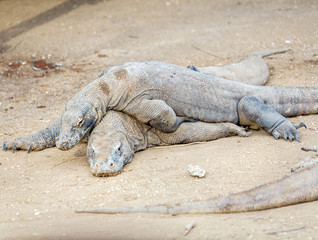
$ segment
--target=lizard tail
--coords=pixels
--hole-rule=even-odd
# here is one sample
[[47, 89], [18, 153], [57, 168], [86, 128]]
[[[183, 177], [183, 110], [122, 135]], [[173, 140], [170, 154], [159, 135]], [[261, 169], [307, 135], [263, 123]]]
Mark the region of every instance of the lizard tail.
[[105, 214], [128, 213], [149, 213], [172, 214], [195, 214], [228, 213], [232, 213], [254, 211], [264, 210], [306, 202], [318, 200], [318, 163], [310, 167], [288, 175], [276, 181], [255, 187], [249, 190], [232, 194], [226, 196], [214, 198], [204, 201], [198, 201], [172, 205], [163, 205], [140, 207], [123, 207], [103, 209], [83, 210], [77, 210], [76, 213], [101, 213]]

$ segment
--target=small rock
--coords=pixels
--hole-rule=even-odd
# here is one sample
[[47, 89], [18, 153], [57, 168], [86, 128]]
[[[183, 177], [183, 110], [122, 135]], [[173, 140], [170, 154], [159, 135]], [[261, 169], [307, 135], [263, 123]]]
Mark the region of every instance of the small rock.
[[201, 168], [200, 166], [196, 165], [188, 165], [188, 171], [190, 175], [190, 176], [202, 178], [205, 177], [206, 171]]
[[191, 230], [195, 227], [195, 222], [194, 221], [190, 223], [185, 226], [185, 236], [189, 234]]

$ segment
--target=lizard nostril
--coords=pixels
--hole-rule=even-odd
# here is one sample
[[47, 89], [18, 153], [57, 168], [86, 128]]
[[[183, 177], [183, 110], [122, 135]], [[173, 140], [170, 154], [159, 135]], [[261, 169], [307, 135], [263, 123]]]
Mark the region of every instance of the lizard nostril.
[[114, 165], [114, 163], [112, 163], [111, 162], [110, 167], [113, 167]]

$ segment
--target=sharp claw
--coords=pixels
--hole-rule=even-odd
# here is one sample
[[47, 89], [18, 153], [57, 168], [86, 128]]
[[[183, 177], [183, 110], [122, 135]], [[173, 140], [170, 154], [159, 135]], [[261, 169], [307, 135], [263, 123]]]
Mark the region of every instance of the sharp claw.
[[291, 143], [293, 140], [293, 136], [289, 131], [288, 136], [288, 137]]
[[287, 141], [288, 139], [287, 135], [288, 134], [284, 133], [282, 135], [285, 140]]
[[295, 138], [300, 144], [301, 142], [299, 138], [299, 136], [296, 135]]
[[7, 151], [8, 150], [6, 142], [3, 142], [2, 147], [3, 151]]
[[279, 135], [278, 132], [273, 132], [272, 134], [277, 141], [279, 139]]
[[30, 153], [32, 149], [33, 144], [31, 142], [27, 150], [27, 153]]
[[12, 149], [13, 153], [15, 152], [17, 148], [16, 144], [14, 144]]

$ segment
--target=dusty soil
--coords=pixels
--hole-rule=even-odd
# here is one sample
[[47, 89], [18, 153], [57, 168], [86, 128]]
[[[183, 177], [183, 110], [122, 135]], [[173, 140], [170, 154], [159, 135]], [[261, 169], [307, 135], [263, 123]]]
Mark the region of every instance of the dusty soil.
[[[1, 0], [0, 5], [0, 84], [0, 142], [20, 136], [26, 136], [46, 126], [60, 116], [68, 99], [88, 83], [97, 78], [106, 66], [128, 61], [156, 60], [165, 61], [184, 66], [191, 64], [199, 66], [226, 64], [240, 59], [250, 52], [276, 48], [291, 47], [292, 52], [265, 58], [272, 74], [268, 85], [297, 85], [318, 86], [318, 4], [317, 0], [297, 1], [284, 0], [186, 1], [171, 0], [163, 1], [66, 1], [62, 0], [50, 1], [17, 1]], [[77, 153], [86, 148], [83, 144], [67, 152], [53, 148], [38, 152], [0, 152], [0, 239], [223, 239], [318, 239], [318, 202], [314, 202], [265, 211], [239, 214], [209, 215], [181, 215], [177, 216], [148, 214], [107, 215], [75, 214], [74, 209], [122, 206], [141, 206], [147, 204], [174, 203], [207, 198], [241, 190], [276, 179], [285, 174], [300, 161], [312, 154], [300, 151], [301, 146], [317, 144], [318, 116], [304, 116], [291, 119], [295, 124], [302, 120], [310, 129], [300, 129], [302, 143], [277, 141], [262, 131], [256, 131], [248, 138], [231, 137], [201, 144], [155, 148], [138, 153], [122, 174], [108, 178], [95, 178], [90, 172], [85, 157]], [[204, 179], [198, 179], [188, 176], [187, 169], [188, 164], [198, 164], [209, 173]], [[185, 225], [195, 221], [195, 228], [185, 237]]]

